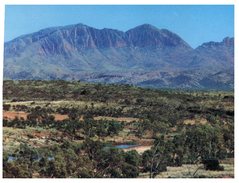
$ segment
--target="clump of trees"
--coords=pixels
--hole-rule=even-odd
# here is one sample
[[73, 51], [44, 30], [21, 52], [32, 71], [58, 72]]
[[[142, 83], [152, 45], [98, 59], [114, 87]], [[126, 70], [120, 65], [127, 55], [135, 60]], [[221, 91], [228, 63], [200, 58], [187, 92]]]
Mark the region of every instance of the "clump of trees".
[[[59, 178], [63, 177], [78, 178], [126, 178], [136, 178], [139, 174], [139, 154], [135, 151], [124, 152], [121, 150], [114, 148], [107, 148], [101, 141], [94, 141], [87, 139], [82, 145], [78, 146], [66, 140], [62, 145], [52, 147], [49, 149], [31, 147], [22, 143], [17, 151], [10, 155], [8, 154], [4, 154], [3, 165], [3, 177], [14, 178], [18, 177], [19, 178], [45, 177], [52, 178], [56, 177]], [[14, 156], [14, 159], [10, 158]]]
[[[43, 100], [49, 101], [54, 100], [78, 100], [88, 102], [86, 108], [66, 107], [59, 106], [53, 110], [48, 104], [43, 107], [32, 105], [28, 106], [20, 105], [3, 105], [4, 110], [28, 111], [27, 119], [3, 120], [3, 126], [16, 128], [39, 127], [46, 129], [53, 129], [63, 135], [56, 140], [58, 145], [50, 145], [46, 148], [38, 148], [23, 144], [14, 152], [8, 153], [4, 151], [4, 177], [120, 177], [136, 177], [141, 173], [148, 173], [150, 178], [155, 178], [161, 172], [166, 171], [168, 166], [180, 166], [185, 163], [196, 164], [202, 162], [207, 170], [221, 170], [220, 160], [229, 157], [234, 157], [234, 96], [228, 93], [180, 91], [144, 89], [126, 85], [113, 85], [91, 84], [80, 82], [70, 82], [58, 80], [60, 81], [4, 81], [3, 90], [4, 99], [12, 101]], [[139, 154], [135, 151], [124, 152], [118, 149], [112, 148], [102, 142], [109, 137], [118, 136], [125, 127], [131, 131], [127, 134], [142, 138], [152, 138], [154, 143], [151, 149]], [[139, 120], [125, 124], [114, 120], [94, 120], [94, 116], [129, 117], [139, 118]], [[186, 119], [196, 120], [202, 118], [207, 119], [205, 124], [196, 123], [191, 125], [186, 125], [182, 122]], [[66, 114], [69, 118], [62, 121], [56, 121], [52, 113]], [[103, 106], [99, 107], [95, 104], [103, 102]]]
[[124, 124], [120, 122], [112, 120], [94, 120], [91, 114], [85, 115], [83, 120], [79, 120], [80, 114], [77, 109], [73, 109], [69, 110], [69, 118], [62, 121], [56, 121], [53, 115], [51, 109], [38, 107], [31, 109], [31, 111], [27, 116], [26, 120], [22, 118], [21, 119], [17, 118], [13, 120], [3, 120], [3, 126], [19, 128], [33, 127], [54, 128], [65, 133], [66, 133], [74, 139], [80, 138], [82, 133], [85, 137], [92, 137], [96, 136], [101, 137], [114, 136], [119, 134], [119, 132], [123, 130]]
[[[223, 167], [219, 165], [219, 160], [228, 156], [227, 151], [225, 151], [223, 133], [216, 128], [210, 125], [201, 125], [185, 128], [181, 134], [170, 136], [166, 134], [155, 137], [154, 144], [151, 149], [146, 151], [141, 156], [135, 151], [124, 152], [120, 149], [112, 148], [101, 141], [95, 141], [91, 139], [96, 135], [103, 137], [110, 135], [115, 131], [111, 129], [119, 130], [117, 124], [114, 128], [114, 121], [102, 122], [96, 122], [92, 119], [88, 119], [81, 123], [63, 122], [60, 128], [74, 137], [77, 137], [78, 128], [82, 130], [85, 136], [83, 144], [78, 144], [73, 141], [63, 141], [61, 145], [57, 145], [44, 149], [31, 147], [25, 144], [20, 145], [20, 148], [12, 154], [4, 154], [4, 177], [32, 177], [36, 174], [41, 177], [112, 177], [116, 178], [131, 177], [137, 177], [140, 172], [148, 172], [150, 178], [155, 178], [160, 172], [167, 171], [167, 166], [180, 166], [184, 163], [188, 163], [192, 164], [199, 163], [203, 163], [206, 170], [223, 170]], [[114, 134], [118, 132], [116, 130]], [[14, 157], [13, 159], [9, 158]]]

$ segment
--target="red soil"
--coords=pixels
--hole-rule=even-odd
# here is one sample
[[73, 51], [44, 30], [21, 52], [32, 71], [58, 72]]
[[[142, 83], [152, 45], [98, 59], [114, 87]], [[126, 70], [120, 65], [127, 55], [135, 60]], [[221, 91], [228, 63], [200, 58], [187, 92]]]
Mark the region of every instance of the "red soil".
[[[3, 111], [3, 119], [10, 120], [12, 120], [16, 118], [16, 117], [20, 119], [21, 118], [23, 118], [25, 120], [27, 119], [27, 115], [30, 114], [22, 111]], [[55, 118], [55, 120], [61, 121], [68, 118], [68, 115], [54, 114], [53, 114]]]
[[23, 118], [25, 121], [27, 118], [28, 113], [21, 111], [3, 111], [3, 119], [10, 120], [12, 120], [16, 118], [16, 117], [20, 119], [21, 118]]

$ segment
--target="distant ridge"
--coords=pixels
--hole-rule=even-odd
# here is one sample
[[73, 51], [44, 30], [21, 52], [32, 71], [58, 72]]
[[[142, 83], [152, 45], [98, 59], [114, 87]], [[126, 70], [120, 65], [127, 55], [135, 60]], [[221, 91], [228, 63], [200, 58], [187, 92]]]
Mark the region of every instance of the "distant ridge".
[[24, 35], [5, 43], [4, 54], [4, 79], [62, 79], [69, 80], [74, 79], [95, 82], [118, 83], [125, 83], [160, 88], [164, 87], [175, 88], [217, 89], [233, 89], [234, 85], [234, 38], [227, 37], [220, 42], [211, 42], [205, 43], [194, 49], [179, 36], [171, 31], [164, 29], [159, 29], [153, 25], [147, 24], [140, 25], [125, 32], [109, 28], [98, 29], [82, 24], [75, 24], [75, 25], [47, 28], [31, 34]]

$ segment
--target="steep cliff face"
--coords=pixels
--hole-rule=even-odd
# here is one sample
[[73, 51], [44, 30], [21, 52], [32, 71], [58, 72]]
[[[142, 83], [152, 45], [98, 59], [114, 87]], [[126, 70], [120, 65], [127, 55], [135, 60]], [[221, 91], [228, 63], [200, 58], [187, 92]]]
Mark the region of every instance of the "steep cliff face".
[[[200, 86], [199, 76], [195, 74], [190, 74], [190, 76], [178, 75], [174, 73], [200, 70], [201, 74], [206, 77], [210, 74], [221, 72], [225, 72], [233, 77], [234, 57], [234, 38], [226, 38], [221, 42], [213, 42], [205, 43], [194, 49], [176, 34], [164, 29], [160, 29], [148, 24], [138, 26], [125, 32], [111, 29], [98, 29], [80, 24], [66, 26], [49, 28], [30, 34], [21, 36], [9, 42], [5, 43], [4, 64], [4, 78], [19, 79], [85, 79], [90, 75], [97, 81], [98, 73], [120, 72], [125, 74], [119, 82], [132, 83], [136, 84], [141, 83], [147, 83], [147, 80], [152, 80], [147, 76], [152, 74], [144, 74], [144, 78], [139, 81], [137, 73], [130, 80], [128, 76], [139, 72], [156, 73], [154, 72], [173, 73], [167, 75], [172, 76], [162, 83], [162, 75], [158, 73], [156, 78], [152, 81], [157, 87], [157, 81], [163, 86], [180, 86], [180, 82], [190, 87], [193, 83]], [[114, 82], [114, 79], [105, 77], [105, 82]]]

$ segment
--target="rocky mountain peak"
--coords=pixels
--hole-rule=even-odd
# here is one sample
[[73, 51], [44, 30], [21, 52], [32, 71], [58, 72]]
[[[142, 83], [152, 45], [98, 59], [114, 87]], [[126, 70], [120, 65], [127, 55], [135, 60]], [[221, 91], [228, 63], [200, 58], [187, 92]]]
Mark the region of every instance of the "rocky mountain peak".
[[222, 42], [225, 44], [223, 45], [230, 46], [234, 46], [234, 38], [233, 38], [228, 37], [224, 38]]
[[131, 44], [136, 47], [158, 47], [162, 48], [169, 47], [174, 47], [181, 46], [189, 48], [191, 47], [177, 35], [173, 33], [168, 30], [164, 29], [159, 29], [149, 24], [144, 24], [139, 26], [138, 26], [126, 32], [126, 36], [128, 40], [130, 43]]
[[217, 48], [223, 46], [230, 47], [234, 46], [234, 38], [227, 37], [225, 38], [220, 42], [216, 42], [212, 41], [204, 43], [200, 46], [196, 49], [202, 49], [213, 48]]

